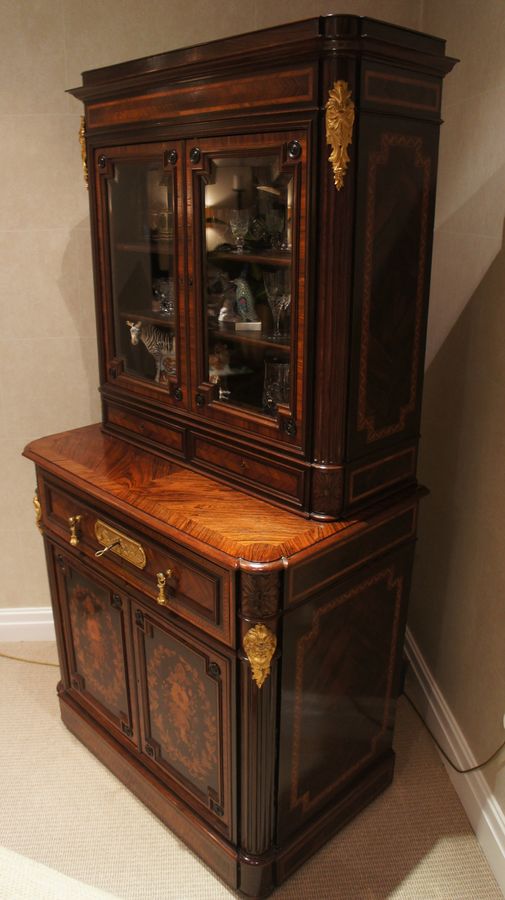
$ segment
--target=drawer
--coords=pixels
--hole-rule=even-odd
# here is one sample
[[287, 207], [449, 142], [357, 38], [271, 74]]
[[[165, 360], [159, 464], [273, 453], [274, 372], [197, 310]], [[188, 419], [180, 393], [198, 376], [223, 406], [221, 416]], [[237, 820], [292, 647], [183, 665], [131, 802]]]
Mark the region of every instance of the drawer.
[[[64, 486], [46, 476], [43, 483], [42, 507], [43, 523], [48, 530], [93, 561], [96, 570], [115, 575], [150, 599], [158, 610], [165, 608], [231, 647], [234, 643], [234, 616], [232, 612], [233, 584], [234, 572], [167, 539], [156, 540], [156, 535], [122, 521], [121, 517], [91, 500], [87, 503]], [[94, 555], [115, 541], [119, 542], [98, 558]], [[161, 590], [158, 574], [163, 574], [165, 584]]]
[[267, 493], [270, 498], [277, 497], [297, 508], [303, 503], [304, 493], [305, 471], [282, 463], [280, 461], [261, 458], [239, 450], [230, 449], [227, 445], [193, 434], [191, 434], [191, 454], [193, 462], [213, 474], [226, 475], [242, 489], [250, 488], [254, 493]]
[[178, 455], [184, 458], [185, 454], [185, 429], [177, 426], [159, 422], [152, 418], [134, 413], [113, 405], [108, 405], [106, 415], [106, 426], [110, 426], [114, 432], [118, 432], [127, 437], [128, 435], [141, 437], [145, 443], [151, 446], [156, 445], [157, 449], [169, 450], [172, 455]]

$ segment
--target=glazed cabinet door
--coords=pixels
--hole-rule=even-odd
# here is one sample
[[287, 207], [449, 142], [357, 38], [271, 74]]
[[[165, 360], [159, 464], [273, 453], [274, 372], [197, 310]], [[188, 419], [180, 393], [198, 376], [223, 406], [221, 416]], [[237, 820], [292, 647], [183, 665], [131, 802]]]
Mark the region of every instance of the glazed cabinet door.
[[182, 145], [176, 142], [101, 148], [95, 151], [94, 160], [98, 229], [98, 261], [100, 284], [103, 345], [103, 379], [132, 393], [169, 404], [184, 405], [186, 394], [186, 331], [184, 309], [184, 249], [182, 219]]
[[207, 419], [283, 444], [298, 446], [303, 442], [305, 369], [308, 206], [307, 199], [308, 149], [307, 133], [302, 129], [268, 134], [233, 136], [187, 142], [188, 226], [191, 303], [192, 378], [191, 403], [193, 411]]
[[62, 626], [66, 671], [67, 688], [72, 697], [103, 725], [130, 744], [137, 741], [136, 715], [134, 701], [135, 694], [131, 647], [128, 597], [86, 566], [60, 551], [55, 545], [49, 544], [49, 554], [56, 592], [57, 617]]
[[198, 641], [139, 603], [133, 609], [136, 657], [140, 683], [141, 727], [142, 751], [146, 762], [157, 776], [215, 827], [231, 838], [233, 834], [232, 789], [233, 743], [231, 720], [233, 681], [233, 658]]

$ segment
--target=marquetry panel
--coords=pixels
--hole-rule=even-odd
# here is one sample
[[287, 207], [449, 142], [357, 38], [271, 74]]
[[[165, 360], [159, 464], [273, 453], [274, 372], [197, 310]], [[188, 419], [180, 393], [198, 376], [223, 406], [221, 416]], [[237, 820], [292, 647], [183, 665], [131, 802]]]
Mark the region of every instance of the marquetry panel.
[[279, 803], [279, 834], [282, 839], [336, 796], [340, 790], [390, 747], [398, 686], [398, 674], [412, 551], [410, 546], [396, 555], [388, 557], [350, 582], [338, 582], [312, 598], [295, 613], [286, 617], [283, 640], [283, 692], [286, 697], [293, 691], [292, 704], [285, 704], [281, 717]]
[[441, 85], [440, 80], [430, 76], [421, 76], [416, 73], [410, 73], [406, 70], [394, 70], [376, 63], [372, 65], [365, 64], [362, 76], [363, 82], [363, 90], [362, 103], [364, 107], [384, 108], [389, 111], [400, 111], [407, 115], [429, 115], [436, 116], [440, 115], [441, 93]]
[[388, 440], [416, 436], [418, 426], [429, 282], [437, 137], [435, 126], [428, 124], [401, 124], [394, 119], [380, 128], [374, 115], [363, 119], [361, 137], [368, 150], [360, 162], [360, 191], [357, 229], [364, 238], [357, 257], [355, 323], [360, 339], [353, 351], [349, 440], [352, 457], [370, 452]]
[[410, 480], [415, 480], [417, 456], [417, 444], [403, 448], [398, 452], [383, 456], [376, 460], [356, 464], [350, 467], [347, 495], [349, 504], [372, 502], [375, 495], [387, 488], [392, 488]]
[[90, 130], [107, 125], [121, 125], [143, 122], [154, 119], [167, 121], [175, 119], [200, 117], [212, 113], [230, 114], [235, 110], [243, 114], [245, 109], [252, 112], [266, 107], [278, 107], [301, 103], [306, 105], [316, 102], [314, 68], [309, 66], [280, 71], [256, 73], [252, 76], [245, 76], [231, 80], [227, 78], [220, 81], [194, 83], [189, 86], [175, 86], [133, 96], [93, 103], [88, 106], [87, 125]]
[[129, 628], [128, 620], [129, 602], [127, 598], [89, 570], [54, 549], [59, 605], [64, 625], [65, 639], [69, 671], [70, 693], [100, 720], [104, 720], [128, 738], [134, 737], [134, 730], [130, 680], [131, 668], [128, 658]]
[[138, 666], [142, 687], [142, 705], [141, 724], [143, 753], [159, 777], [191, 804], [210, 817], [216, 827], [229, 831], [232, 825], [231, 782], [232, 744], [230, 722], [232, 688], [231, 681], [231, 660], [164, 622], [139, 604], [134, 611]]

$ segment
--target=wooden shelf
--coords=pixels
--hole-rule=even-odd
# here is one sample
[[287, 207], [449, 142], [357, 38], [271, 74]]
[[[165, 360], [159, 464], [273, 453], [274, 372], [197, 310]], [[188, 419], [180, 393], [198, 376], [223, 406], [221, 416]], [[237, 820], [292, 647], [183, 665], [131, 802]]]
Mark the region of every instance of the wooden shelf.
[[216, 252], [207, 254], [207, 258], [209, 262], [216, 261], [229, 261], [241, 263], [247, 262], [254, 263], [258, 263], [274, 267], [289, 267], [292, 262], [292, 256], [291, 252], [281, 253], [283, 252], [273, 252], [266, 251], [257, 253]]
[[259, 347], [266, 348], [285, 354], [289, 354], [291, 349], [289, 338], [271, 338], [266, 332], [244, 331], [236, 331], [234, 327], [233, 323], [223, 323], [215, 327], [210, 327], [209, 332], [212, 337], [219, 338], [238, 343], [252, 345]]
[[122, 319], [129, 320], [140, 320], [144, 323], [153, 324], [174, 330], [176, 326], [176, 322], [175, 318], [159, 315], [149, 310], [125, 311], [120, 310], [119, 314]]

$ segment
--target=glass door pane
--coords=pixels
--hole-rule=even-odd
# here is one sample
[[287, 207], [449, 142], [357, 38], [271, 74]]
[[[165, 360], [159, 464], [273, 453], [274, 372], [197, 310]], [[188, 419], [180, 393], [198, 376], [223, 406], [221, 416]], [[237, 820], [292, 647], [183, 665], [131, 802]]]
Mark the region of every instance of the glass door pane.
[[188, 261], [192, 354], [192, 408], [196, 414], [233, 428], [287, 444], [302, 446], [305, 431], [304, 400], [307, 308], [308, 162], [308, 141], [306, 131], [302, 129], [246, 135], [228, 135], [200, 140], [187, 152], [188, 218]]
[[277, 151], [212, 157], [203, 199], [205, 210], [204, 293], [207, 358], [207, 375], [209, 382], [217, 385], [217, 402], [249, 409], [266, 416], [275, 416], [280, 405], [289, 405], [291, 389], [291, 355], [292, 309], [296, 286], [293, 275], [293, 173], [282, 169]]
[[143, 383], [167, 390], [180, 380], [180, 327], [178, 307], [178, 244], [177, 225], [178, 204], [177, 165], [178, 153], [161, 145], [143, 145], [121, 149], [104, 164], [107, 188], [104, 196], [110, 252], [110, 276], [114, 341], [113, 357], [120, 360], [122, 373]]

